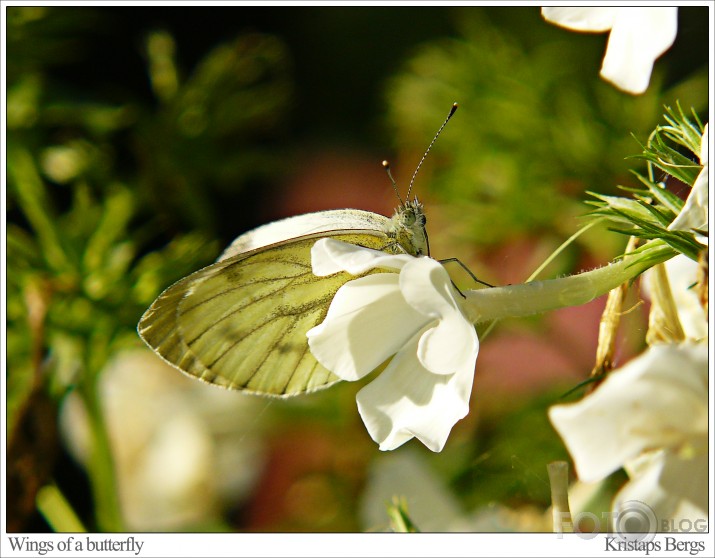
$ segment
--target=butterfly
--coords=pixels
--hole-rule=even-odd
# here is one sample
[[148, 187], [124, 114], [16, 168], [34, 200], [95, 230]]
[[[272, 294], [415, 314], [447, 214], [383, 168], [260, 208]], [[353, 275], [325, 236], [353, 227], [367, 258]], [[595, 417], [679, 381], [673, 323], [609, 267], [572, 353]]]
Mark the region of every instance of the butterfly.
[[[142, 316], [138, 325], [138, 333], [147, 345], [167, 363], [200, 380], [226, 388], [256, 394], [284, 397], [315, 391], [336, 383], [340, 380], [316, 360], [309, 350], [306, 333], [324, 320], [331, 302], [339, 288], [356, 277], [344, 272], [324, 277], [313, 276], [311, 264], [311, 247], [320, 238], [329, 237], [360, 246], [397, 254], [430, 255], [423, 205], [416, 199], [408, 200], [412, 182], [405, 201], [401, 201], [392, 218], [371, 212], [353, 209], [327, 210], [288, 218], [261, 226], [236, 238], [216, 262], [178, 281], [163, 291]], [[457, 107], [456, 103], [419, 163], [412, 180], [437, 137]], [[384, 162], [389, 177], [397, 190], [388, 165]]]

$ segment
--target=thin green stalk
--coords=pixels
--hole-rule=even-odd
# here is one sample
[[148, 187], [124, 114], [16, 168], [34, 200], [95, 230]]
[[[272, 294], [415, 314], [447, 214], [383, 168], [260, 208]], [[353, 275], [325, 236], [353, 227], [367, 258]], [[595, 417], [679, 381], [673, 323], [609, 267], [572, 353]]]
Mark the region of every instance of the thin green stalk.
[[568, 463], [564, 461], [555, 461], [548, 464], [547, 467], [551, 490], [552, 511], [553, 519], [553, 531], [556, 533], [573, 532], [572, 526], [571, 513], [568, 498]]
[[85, 353], [86, 376], [80, 386], [80, 392], [86, 405], [90, 427], [91, 451], [87, 467], [92, 487], [95, 506], [95, 513], [98, 529], [104, 532], [122, 532], [123, 522], [121, 514], [113, 453], [99, 391], [100, 372], [106, 364], [108, 356], [111, 352], [110, 347], [113, 336], [112, 326], [102, 319], [97, 321], [95, 330], [88, 340]]
[[520, 317], [567, 307], [582, 305], [633, 279], [648, 268], [671, 258], [678, 253], [660, 240], [656, 240], [634, 255], [626, 254], [622, 260], [609, 265], [576, 275], [544, 281], [535, 281], [522, 284], [468, 291], [465, 294], [464, 309], [468, 319], [476, 324], [482, 322], [512, 317]]
[[97, 387], [95, 382], [89, 382], [81, 391], [87, 410], [90, 429], [91, 450], [87, 467], [87, 471], [90, 477], [94, 500], [94, 505], [98, 530], [104, 532], [123, 532], [123, 526], [116, 483], [116, 476], [111, 446], [101, 406], [101, 401], [97, 393]]
[[[580, 229], [559, 246], [528, 278], [527, 282], [533, 281], [559, 254], [582, 234], [605, 219], [595, 219]], [[484, 331], [480, 332], [479, 336], [482, 341], [489, 335], [497, 323], [497, 320], [493, 320], [486, 328]]]
[[55, 484], [50, 484], [43, 487], [38, 491], [36, 499], [38, 509], [52, 528], [54, 532], [65, 533], [81, 533], [86, 532], [86, 528], [76, 514], [73, 508], [59, 489]]
[[579, 237], [584, 233], [605, 220], [603, 217], [598, 219], [595, 219], [590, 222], [577, 231], [557, 248], [529, 277], [526, 282], [533, 281], [551, 262], [555, 260], [557, 256]]

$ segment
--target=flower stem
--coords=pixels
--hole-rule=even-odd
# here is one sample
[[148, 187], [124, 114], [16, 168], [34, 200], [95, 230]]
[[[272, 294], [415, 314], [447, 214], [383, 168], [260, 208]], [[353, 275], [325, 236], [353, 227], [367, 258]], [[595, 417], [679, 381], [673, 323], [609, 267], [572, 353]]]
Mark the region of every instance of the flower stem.
[[117, 485], [116, 472], [112, 448], [99, 389], [99, 380], [100, 372], [107, 363], [108, 356], [112, 351], [110, 345], [113, 335], [112, 328], [105, 323], [98, 322], [96, 328], [87, 345], [85, 353], [85, 374], [78, 386], [79, 392], [83, 399], [88, 415], [89, 432], [91, 442], [87, 470], [91, 482], [94, 501], [96, 527], [102, 532], [120, 532], [124, 530]]
[[95, 511], [97, 526], [101, 531], [110, 532], [121, 532], [123, 528], [119, 500], [117, 492], [115, 470], [110, 441], [99, 398], [96, 392], [96, 386], [92, 385], [83, 390], [84, 400], [89, 416], [90, 433], [92, 442], [91, 452], [87, 466], [95, 502]]
[[56, 485], [51, 483], [42, 487], [38, 492], [36, 497], [37, 507], [54, 532], [65, 533], [85, 533], [86, 529], [70, 504]]
[[466, 291], [463, 306], [467, 318], [474, 324], [510, 317], [519, 317], [587, 303], [624, 283], [632, 280], [644, 271], [656, 264], [664, 262], [676, 255], [676, 251], [660, 240], [654, 240], [633, 254], [626, 254], [621, 260], [603, 267], [571, 276], [543, 281], [534, 281], [522, 284]]
[[547, 467], [551, 488], [552, 511], [553, 517], [553, 529], [554, 533], [572, 532], [572, 524], [570, 508], [568, 498], [568, 464], [564, 461], [556, 461], [548, 464]]

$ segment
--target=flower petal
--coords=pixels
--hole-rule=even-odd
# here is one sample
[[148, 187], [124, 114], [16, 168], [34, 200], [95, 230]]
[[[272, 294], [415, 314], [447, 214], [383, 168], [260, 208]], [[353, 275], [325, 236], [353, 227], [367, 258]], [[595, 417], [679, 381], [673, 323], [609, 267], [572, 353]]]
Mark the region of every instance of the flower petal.
[[[679, 320], [687, 339], [700, 340], [707, 339], [708, 331], [707, 314], [696, 291], [692, 287], [698, 279], [699, 264], [684, 255], [679, 254], [664, 263], [668, 280], [676, 307]], [[645, 278], [651, 278], [648, 274]]]
[[677, 7], [651, 8], [632, 8], [620, 7], [611, 9], [618, 10], [614, 20], [601, 70], [601, 76], [623, 90], [633, 94], [641, 94], [647, 89], [654, 61], [673, 44], [677, 33]]
[[634, 502], [645, 502], [653, 511], [657, 518], [672, 520], [678, 525], [681, 520], [700, 521], [707, 517], [708, 503], [708, 445], [707, 434], [694, 438], [696, 446], [694, 455], [681, 455], [665, 450], [647, 453], [627, 464], [626, 469], [631, 479], [616, 495], [613, 507], [616, 512], [627, 512]]
[[570, 29], [578, 31], [602, 32], [610, 30], [613, 25], [617, 12], [618, 8], [602, 7], [542, 7], [541, 13], [546, 20], [557, 25]]
[[476, 360], [479, 344], [474, 327], [462, 314], [458, 302], [454, 299], [450, 278], [443, 266], [436, 261], [429, 258], [417, 258], [406, 264], [400, 274], [400, 288], [408, 304], [424, 315], [436, 320], [436, 324], [424, 333], [419, 341], [417, 355], [422, 365], [432, 372], [438, 374], [453, 374], [465, 360]]
[[[709, 143], [708, 124], [706, 124], [701, 138], [700, 161], [702, 168], [681, 211], [669, 226], [668, 230], [683, 230], [687, 231], [696, 230], [709, 231], [709, 217], [708, 213], [709, 195], [709, 163]], [[708, 236], [697, 235], [697, 239], [702, 243], [708, 245]]]
[[[699, 174], [689, 194], [683, 207], [680, 212], [667, 228], [670, 230], [682, 230], [686, 231], [699, 230], [708, 231], [709, 227], [708, 204], [709, 204], [708, 179], [709, 166], [705, 164]], [[697, 239], [702, 241], [707, 244], [708, 236], [697, 235]]]
[[441, 451], [454, 424], [468, 413], [475, 360], [464, 362], [461, 368], [452, 375], [437, 375], [424, 368], [416, 357], [417, 343], [423, 331], [419, 331], [403, 348], [380, 375], [357, 394], [358, 409], [372, 439], [380, 444], [380, 450], [393, 450], [414, 437], [419, 438], [431, 451]]
[[403, 267], [400, 273], [400, 288], [408, 304], [427, 317], [438, 319], [452, 313], [460, 313], [459, 307], [452, 294], [450, 277], [442, 265], [437, 261], [427, 257], [414, 258]]
[[395, 255], [359, 246], [329, 238], [323, 238], [316, 241], [311, 250], [311, 257], [313, 274], [317, 276], [327, 276], [338, 272], [345, 271], [354, 275], [359, 275], [377, 267], [399, 269], [415, 257], [405, 254]]
[[549, 411], [550, 420], [563, 439], [571, 454], [580, 479], [587, 482], [601, 479], [644, 451], [652, 448], [676, 446], [695, 434], [707, 432], [707, 344], [655, 345], [620, 369], [612, 372], [594, 393], [574, 404], [553, 406]]
[[307, 332], [308, 341], [311, 352], [320, 363], [344, 380], [353, 381], [363, 377], [396, 352], [426, 323], [427, 319], [406, 303], [398, 287], [399, 275], [392, 273], [377, 273], [350, 281], [339, 289], [332, 301], [324, 321]]
[[459, 369], [464, 361], [470, 359], [475, 360], [478, 354], [479, 342], [474, 326], [464, 320], [454, 316], [449, 319], [442, 320], [439, 325], [426, 331], [419, 341], [417, 352], [417, 356], [422, 365], [435, 374], [452, 374]]

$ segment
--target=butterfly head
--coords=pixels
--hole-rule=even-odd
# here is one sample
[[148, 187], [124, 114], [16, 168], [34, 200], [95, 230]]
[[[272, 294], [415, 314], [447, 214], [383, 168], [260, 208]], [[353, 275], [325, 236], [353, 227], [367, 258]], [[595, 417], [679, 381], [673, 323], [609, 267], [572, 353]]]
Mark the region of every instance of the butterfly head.
[[400, 205], [396, 210], [392, 218], [392, 232], [397, 243], [408, 253], [415, 256], [425, 255], [429, 255], [429, 243], [425, 227], [426, 223], [426, 217], [423, 210], [423, 206], [416, 197], [412, 201], [408, 201]]
[[401, 202], [391, 220], [389, 234], [404, 251], [414, 256], [430, 255], [428, 236], [425, 229], [426, 219], [422, 206], [416, 196], [411, 202], [409, 198], [416, 177], [424, 161], [438, 137], [459, 106], [454, 103], [447, 117], [432, 140], [417, 166], [413, 174], [407, 190], [407, 194], [404, 202], [396, 183], [391, 173], [388, 161], [382, 162], [398, 198]]

